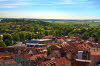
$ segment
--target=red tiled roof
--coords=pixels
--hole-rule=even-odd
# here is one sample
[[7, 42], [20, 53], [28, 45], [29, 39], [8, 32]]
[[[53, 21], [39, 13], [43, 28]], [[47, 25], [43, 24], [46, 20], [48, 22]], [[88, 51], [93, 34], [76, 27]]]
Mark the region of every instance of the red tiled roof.
[[56, 58], [53, 60], [51, 60], [44, 62], [41, 63], [43, 64], [46, 65], [44, 64], [55, 63], [56, 65], [63, 64], [68, 64], [72, 62], [70, 60], [65, 58], [66, 57], [61, 57], [63, 58]]
[[53, 50], [58, 50], [62, 47], [56, 45], [52, 45], [49, 47]]
[[0, 53], [0, 58], [4, 58], [4, 57], [8, 58], [12, 56], [16, 56], [13, 54], [12, 54]]
[[49, 36], [44, 36], [43, 39], [51, 39], [56, 37], [52, 35], [47, 35]]
[[38, 55], [34, 55], [29, 58], [29, 60], [37, 60], [37, 58], [43, 58], [44, 56], [44, 54], [36, 54]]
[[12, 60], [5, 61], [5, 63], [16, 63], [16, 61], [12, 59]]
[[62, 39], [57, 39], [57, 42], [64, 42], [64, 40]]
[[69, 43], [69, 45], [65, 44], [66, 45], [61, 44], [60, 46], [64, 49], [65, 52], [70, 53], [75, 53], [79, 50], [87, 50], [91, 47], [87, 44], [83, 44], [75, 43]]
[[100, 49], [96, 48], [94, 49], [90, 49], [90, 54], [92, 55], [96, 55], [100, 56]]

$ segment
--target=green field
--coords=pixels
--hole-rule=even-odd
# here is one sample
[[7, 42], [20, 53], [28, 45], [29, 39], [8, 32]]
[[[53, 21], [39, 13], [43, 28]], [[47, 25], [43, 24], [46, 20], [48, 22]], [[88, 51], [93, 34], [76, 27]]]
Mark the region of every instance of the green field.
[[87, 23], [91, 26], [99, 26], [100, 24], [100, 22], [95, 22], [91, 23]]
[[89, 24], [91, 26], [99, 26], [100, 25], [100, 21], [96, 21], [92, 22], [91, 21], [83, 22], [73, 22], [61, 21], [47, 21], [53, 23], [64, 24], [68, 25], [71, 24], [69, 25], [80, 24]]
[[1, 18], [0, 21], [2, 20]]

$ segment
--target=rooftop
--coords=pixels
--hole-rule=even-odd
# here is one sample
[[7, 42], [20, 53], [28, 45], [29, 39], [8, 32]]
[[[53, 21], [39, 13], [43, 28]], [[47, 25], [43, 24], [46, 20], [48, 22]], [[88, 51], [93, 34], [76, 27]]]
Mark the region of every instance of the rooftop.
[[40, 44], [30, 43], [26, 43], [26, 45], [47, 45], [45, 44]]
[[76, 61], [85, 62], [91, 62], [91, 60], [86, 60], [80, 59], [76, 59]]
[[34, 41], [48, 41], [53, 39], [31, 39]]
[[96, 57], [96, 55], [100, 56], [100, 48], [94, 48], [90, 50], [91, 54], [91, 55], [95, 55]]

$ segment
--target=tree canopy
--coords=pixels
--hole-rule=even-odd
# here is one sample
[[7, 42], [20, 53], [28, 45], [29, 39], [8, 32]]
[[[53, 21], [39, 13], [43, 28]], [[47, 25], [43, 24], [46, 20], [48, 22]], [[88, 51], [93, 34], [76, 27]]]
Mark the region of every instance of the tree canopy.
[[47, 21], [32, 20], [16, 19], [2, 19], [0, 23], [0, 34], [3, 35], [2, 39], [5, 43], [7, 46], [11, 44], [12, 44], [13, 41], [21, 41], [30, 40], [34, 38], [43, 38], [41, 37], [49, 35], [62, 36], [77, 34], [80, 34], [83, 39], [86, 39], [90, 37], [98, 38], [96, 39], [100, 40], [100, 26], [90, 26], [87, 24], [73, 24], [67, 25], [55, 23], [45, 22]]

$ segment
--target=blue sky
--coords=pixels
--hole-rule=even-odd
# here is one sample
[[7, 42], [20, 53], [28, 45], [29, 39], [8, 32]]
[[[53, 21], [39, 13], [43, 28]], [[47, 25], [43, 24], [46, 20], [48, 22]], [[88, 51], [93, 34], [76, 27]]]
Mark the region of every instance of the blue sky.
[[15, 18], [39, 18], [54, 19], [100, 19], [100, 0], [0, 0], [0, 17]]

